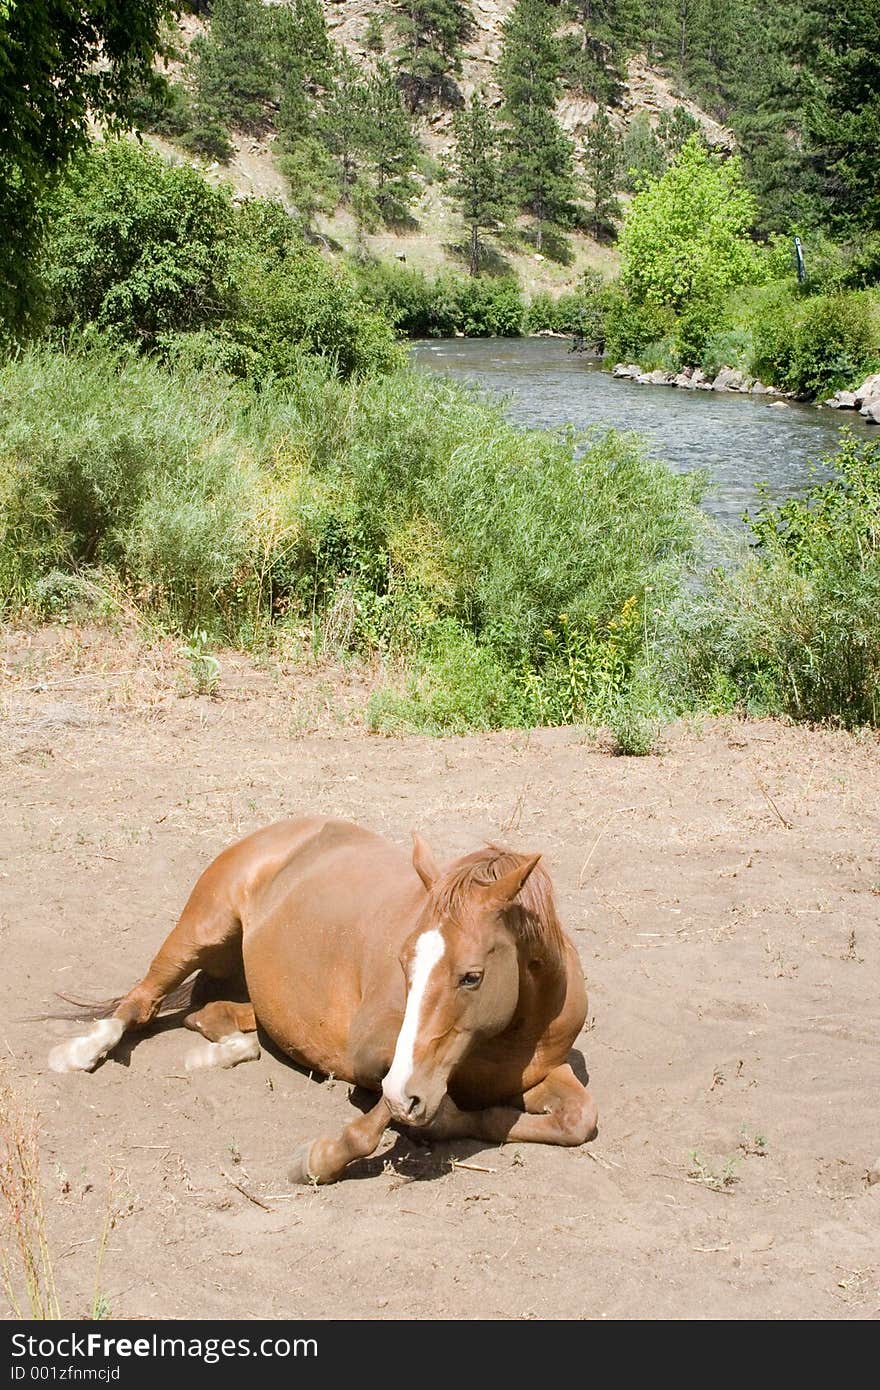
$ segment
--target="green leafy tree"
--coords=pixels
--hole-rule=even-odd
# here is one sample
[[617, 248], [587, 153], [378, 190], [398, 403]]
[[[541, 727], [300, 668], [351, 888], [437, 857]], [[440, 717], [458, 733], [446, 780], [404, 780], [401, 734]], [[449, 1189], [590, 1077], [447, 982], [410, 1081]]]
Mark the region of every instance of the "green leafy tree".
[[346, 52], [336, 48], [326, 90], [319, 100], [315, 117], [315, 132], [329, 153], [337, 170], [340, 193], [343, 202], [348, 202], [364, 158], [368, 137], [370, 99], [366, 80], [360, 68]]
[[112, 140], [92, 147], [77, 158], [49, 201], [47, 212], [50, 229], [45, 245], [45, 276], [55, 324], [63, 328], [95, 324], [147, 349], [154, 347], [160, 335], [193, 330], [218, 321], [225, 313], [229, 287], [227, 250], [232, 211], [228, 194], [211, 186], [188, 164], [167, 164], [157, 153], [126, 140]]
[[40, 231], [40, 198], [50, 181], [88, 140], [90, 118], [125, 125], [130, 118], [132, 97], [151, 81], [153, 56], [161, 45], [161, 21], [172, 10], [169, 0], [35, 0], [0, 0], [0, 225], [3, 229], [3, 255], [0, 259], [0, 335], [10, 337], [22, 332], [38, 307], [39, 289], [34, 270]]
[[692, 137], [663, 176], [639, 190], [632, 201], [621, 235], [622, 281], [632, 300], [650, 311], [670, 311], [678, 317], [682, 350], [695, 361], [706, 337], [719, 321], [725, 295], [735, 285], [747, 282], [755, 277], [755, 255], [749, 232], [755, 217], [755, 200], [744, 185], [738, 159], [724, 161], [709, 152], [697, 137]]
[[575, 184], [571, 143], [561, 129], [555, 113], [556, 102], [561, 94], [560, 49], [555, 34], [557, 11], [545, 0], [517, 0], [504, 26], [499, 76], [504, 100], [504, 113], [507, 129], [507, 171], [516, 203], [532, 214], [536, 225], [536, 246], [541, 249], [545, 224], [570, 225], [574, 212]]
[[615, 222], [621, 215], [621, 207], [617, 195], [620, 185], [622, 165], [622, 140], [610, 121], [606, 108], [600, 107], [587, 128], [584, 151], [584, 165], [587, 186], [592, 196], [591, 225], [595, 237], [599, 238], [613, 236]]
[[499, 148], [499, 136], [489, 111], [479, 93], [475, 92], [466, 107], [454, 113], [453, 124], [456, 144], [453, 164], [454, 180], [450, 190], [470, 231], [469, 267], [472, 277], [479, 274], [481, 255], [481, 232], [493, 226], [504, 217], [505, 195]]

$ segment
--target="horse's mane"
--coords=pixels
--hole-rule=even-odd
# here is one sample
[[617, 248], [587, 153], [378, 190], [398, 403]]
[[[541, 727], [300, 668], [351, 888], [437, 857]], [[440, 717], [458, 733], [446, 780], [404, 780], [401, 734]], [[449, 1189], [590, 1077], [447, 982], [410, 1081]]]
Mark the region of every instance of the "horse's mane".
[[[551, 881], [542, 864], [538, 863], [513, 902], [506, 910], [505, 919], [517, 938], [546, 958], [562, 966], [565, 955], [565, 936], [557, 914]], [[456, 922], [460, 921], [475, 886], [485, 886], [498, 879], [521, 863], [526, 856], [503, 847], [490, 844], [461, 858], [442, 873], [435, 886], [437, 911]]]

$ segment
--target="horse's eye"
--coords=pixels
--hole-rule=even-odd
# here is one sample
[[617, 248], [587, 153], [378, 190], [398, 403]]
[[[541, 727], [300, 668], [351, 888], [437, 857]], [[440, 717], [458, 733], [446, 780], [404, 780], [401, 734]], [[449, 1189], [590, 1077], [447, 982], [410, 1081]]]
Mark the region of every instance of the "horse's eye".
[[478, 971], [471, 971], [462, 976], [459, 983], [462, 988], [476, 989], [481, 984], [483, 976], [482, 972]]

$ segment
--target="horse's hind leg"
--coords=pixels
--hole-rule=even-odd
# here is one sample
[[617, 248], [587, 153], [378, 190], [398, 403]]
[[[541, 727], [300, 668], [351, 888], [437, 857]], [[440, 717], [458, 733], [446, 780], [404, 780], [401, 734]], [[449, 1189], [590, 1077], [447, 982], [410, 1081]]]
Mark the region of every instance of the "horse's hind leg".
[[512, 1142], [529, 1142], [569, 1146], [576, 1146], [590, 1141], [597, 1134], [598, 1116], [596, 1104], [590, 1092], [578, 1079], [567, 1063], [551, 1071], [543, 1081], [522, 1096], [523, 1109], [507, 1106], [495, 1106], [475, 1111], [465, 1111], [458, 1108], [447, 1095], [438, 1113], [425, 1132], [434, 1138], [447, 1139], [467, 1137], [499, 1143]]
[[256, 1020], [252, 1004], [223, 1001], [213, 1001], [184, 1019], [185, 1026], [199, 1032], [204, 1040], [191, 1049], [184, 1064], [188, 1071], [213, 1067], [230, 1068], [242, 1062], [259, 1058], [260, 1048], [256, 1032]]
[[88, 1032], [56, 1046], [49, 1055], [49, 1068], [55, 1072], [91, 1071], [118, 1043], [126, 1031], [147, 1026], [157, 1014], [164, 998], [196, 971], [203, 970], [213, 977], [226, 978], [241, 972], [241, 921], [228, 902], [228, 893], [218, 886], [209, 868], [198, 881], [177, 924], [160, 948], [144, 978], [117, 1003], [111, 1015], [97, 1021]]

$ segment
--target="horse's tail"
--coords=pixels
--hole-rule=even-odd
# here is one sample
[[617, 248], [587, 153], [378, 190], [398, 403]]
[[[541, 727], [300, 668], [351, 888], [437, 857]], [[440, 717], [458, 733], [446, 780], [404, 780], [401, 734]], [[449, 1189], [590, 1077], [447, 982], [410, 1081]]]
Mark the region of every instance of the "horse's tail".
[[[72, 1010], [55, 1011], [31, 1017], [21, 1021], [32, 1022], [54, 1020], [79, 1021], [96, 1021], [110, 1017], [125, 997], [125, 995], [99, 1001], [82, 999], [64, 992], [56, 992], [56, 997], [73, 1006]], [[159, 1014], [170, 1012], [188, 1007], [191, 1002], [193, 992], [197, 977], [195, 976], [164, 997], [159, 1010]]]

